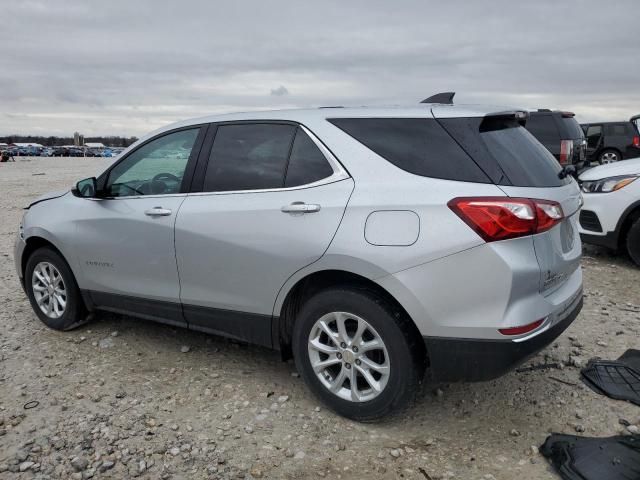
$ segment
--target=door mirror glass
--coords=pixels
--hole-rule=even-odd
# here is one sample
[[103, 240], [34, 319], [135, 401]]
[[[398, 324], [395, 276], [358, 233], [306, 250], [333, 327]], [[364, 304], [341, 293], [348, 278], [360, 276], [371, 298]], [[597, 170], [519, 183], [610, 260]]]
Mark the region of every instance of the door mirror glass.
[[96, 197], [97, 187], [97, 181], [95, 177], [91, 177], [79, 181], [76, 185], [74, 192], [77, 196], [85, 198], [92, 198]]

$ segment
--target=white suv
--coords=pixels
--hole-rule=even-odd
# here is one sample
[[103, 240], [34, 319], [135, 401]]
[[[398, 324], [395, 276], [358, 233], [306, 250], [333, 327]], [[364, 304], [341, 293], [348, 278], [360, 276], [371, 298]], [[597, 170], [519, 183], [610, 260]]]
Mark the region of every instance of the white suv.
[[362, 420], [377, 418], [407, 403], [428, 366], [432, 378], [443, 380], [487, 380], [504, 373], [557, 337], [576, 317], [582, 305], [581, 245], [577, 229], [577, 214], [581, 200], [577, 183], [563, 172], [551, 154], [522, 127], [527, 113], [499, 108], [424, 104], [408, 108], [336, 108], [233, 114], [185, 121], [152, 133], [128, 149], [101, 176], [80, 181], [74, 190], [41, 198], [26, 210], [16, 244], [16, 267], [37, 316], [51, 328], [66, 330], [85, 320], [88, 310], [114, 311], [261, 344], [294, 356], [302, 376], [319, 397], [341, 414]]
[[579, 177], [584, 200], [584, 205], [580, 213], [579, 221], [582, 240], [586, 243], [604, 246], [615, 250], [619, 249], [626, 250], [634, 262], [640, 266], [640, 179], [640, 158], [600, 166], [590, 169], [583, 173]]

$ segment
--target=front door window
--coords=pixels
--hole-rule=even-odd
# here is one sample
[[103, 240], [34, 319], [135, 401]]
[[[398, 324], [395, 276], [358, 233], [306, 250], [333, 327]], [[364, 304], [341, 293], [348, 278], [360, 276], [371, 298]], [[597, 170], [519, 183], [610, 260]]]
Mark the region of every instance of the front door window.
[[175, 194], [180, 192], [185, 169], [200, 128], [195, 128], [171, 133], [155, 139], [139, 148], [129, 155], [111, 170], [106, 187], [107, 197], [117, 197]]

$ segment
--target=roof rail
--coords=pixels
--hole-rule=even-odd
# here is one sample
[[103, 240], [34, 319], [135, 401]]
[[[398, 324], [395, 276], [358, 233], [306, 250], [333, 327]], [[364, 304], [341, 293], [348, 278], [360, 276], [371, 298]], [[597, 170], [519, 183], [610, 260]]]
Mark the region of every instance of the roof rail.
[[445, 104], [452, 105], [454, 96], [455, 96], [455, 92], [442, 92], [431, 96], [423, 100], [419, 103], [432, 103]]
[[536, 111], [541, 112], [552, 112], [552, 110], [550, 109], [542, 108], [544, 109], [539, 109]]

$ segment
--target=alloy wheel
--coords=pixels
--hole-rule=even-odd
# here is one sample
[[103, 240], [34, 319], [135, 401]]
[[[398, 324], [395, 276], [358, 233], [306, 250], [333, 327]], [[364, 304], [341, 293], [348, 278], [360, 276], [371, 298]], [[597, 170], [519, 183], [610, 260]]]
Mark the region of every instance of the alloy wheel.
[[54, 319], [58, 319], [64, 315], [67, 303], [67, 293], [65, 284], [61, 274], [57, 268], [50, 262], [40, 262], [34, 267], [32, 278], [32, 288], [35, 300], [38, 306], [47, 317]]
[[364, 402], [372, 400], [383, 392], [389, 379], [391, 364], [385, 343], [376, 330], [362, 318], [346, 312], [330, 312], [317, 320], [311, 330], [308, 341], [308, 352], [311, 365], [317, 377], [325, 388], [340, 398], [353, 402]]
[[617, 154], [613, 152], [605, 152], [601, 157], [601, 164], [608, 164], [613, 163], [618, 161], [619, 159]]

